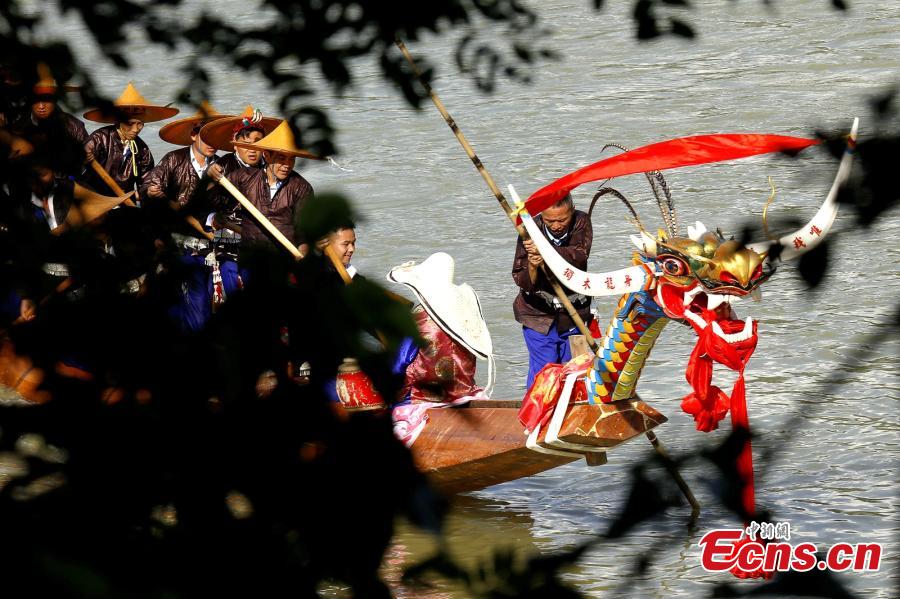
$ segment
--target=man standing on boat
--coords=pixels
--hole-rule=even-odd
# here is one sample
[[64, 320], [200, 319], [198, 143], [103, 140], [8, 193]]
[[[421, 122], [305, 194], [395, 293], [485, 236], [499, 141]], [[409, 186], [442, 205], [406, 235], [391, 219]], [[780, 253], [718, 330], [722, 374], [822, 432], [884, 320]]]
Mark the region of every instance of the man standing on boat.
[[[216, 161], [225, 176], [231, 179], [234, 173], [241, 170], [263, 170], [265, 166], [260, 150], [234, 146], [234, 142], [256, 143], [276, 128], [281, 120], [264, 116], [249, 104], [240, 115], [216, 120], [205, 125], [199, 133], [203, 141], [216, 149], [230, 152]], [[219, 275], [214, 274], [213, 289], [214, 306], [224, 302], [227, 297], [241, 287], [237, 261], [242, 222], [240, 204], [222, 188], [212, 190], [210, 198], [215, 212], [207, 217], [206, 224], [214, 230], [215, 237], [213, 243]]]
[[[169, 143], [185, 147], [167, 153], [149, 174], [146, 180], [147, 202], [165, 201], [182, 208], [190, 201], [198, 185], [206, 185], [210, 180], [203, 176], [216, 157], [216, 149], [203, 141], [198, 134], [202, 126], [210, 121], [223, 117], [205, 101], [195, 115], [174, 121], [164, 126], [159, 132], [160, 138]], [[206, 258], [212, 250], [210, 242], [195, 236], [174, 233], [173, 237], [182, 255], [181, 260], [188, 270], [182, 288], [181, 302], [173, 308], [173, 315], [184, 330], [197, 331], [204, 325], [212, 313], [211, 278]]]
[[[564, 363], [571, 359], [568, 337], [577, 332], [576, 327], [554, 293], [546, 274], [539, 269], [543, 261], [533, 243], [518, 238], [512, 271], [512, 277], [521, 290], [512, 305], [516, 321], [522, 324], [524, 338], [529, 352], [529, 369], [527, 379], [527, 388], [531, 387], [536, 374], [548, 363]], [[571, 195], [567, 196], [543, 212], [535, 220], [544, 235], [567, 262], [580, 269], [586, 269], [592, 242], [592, 227], [587, 214], [575, 209]], [[590, 301], [588, 297], [575, 293], [568, 297], [585, 323], [590, 321]]]
[[[154, 105], [147, 101], [130, 82], [114, 104], [114, 110], [108, 111], [94, 109], [84, 114], [85, 119], [101, 123], [112, 123], [93, 132], [85, 142], [86, 163], [96, 160], [125, 193], [142, 189], [154, 165], [154, 159], [149, 147], [139, 136], [145, 124], [170, 118], [179, 112], [177, 108]], [[88, 167], [84, 182], [99, 193], [115, 194], [92, 169]]]
[[58, 101], [61, 90], [45, 65], [39, 67], [40, 78], [32, 88], [30, 110], [10, 126], [13, 131], [30, 142], [37, 150], [52, 159], [54, 169], [60, 176], [71, 177], [79, 175], [83, 169], [84, 155], [83, 147], [88, 137], [84, 122], [59, 108]]
[[[288, 121], [283, 121], [270, 134], [256, 142], [236, 141], [233, 146], [261, 151], [265, 162], [265, 169], [239, 169], [227, 177], [232, 184], [243, 193], [252, 204], [294, 245], [304, 254], [309, 250], [305, 239], [298, 239], [294, 225], [302, 206], [315, 194], [309, 182], [293, 169], [297, 157], [317, 158], [308, 152], [297, 147]], [[241, 230], [241, 250], [251, 245], [274, 245], [264, 228], [252, 219], [244, 215]], [[213, 165], [208, 172], [216, 182], [224, 175], [219, 165]]]

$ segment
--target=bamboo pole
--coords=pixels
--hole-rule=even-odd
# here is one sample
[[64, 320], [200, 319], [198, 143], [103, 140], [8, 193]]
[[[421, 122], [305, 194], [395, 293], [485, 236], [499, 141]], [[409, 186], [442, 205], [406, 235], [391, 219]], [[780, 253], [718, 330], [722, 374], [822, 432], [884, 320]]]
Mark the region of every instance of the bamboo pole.
[[[516, 224], [517, 216], [510, 206], [503, 194], [474, 151], [466, 138], [446, 109], [440, 99], [431, 87], [423, 80], [419, 69], [404, 43], [397, 37], [395, 43], [403, 54], [420, 83], [424, 88], [476, 168], [523, 240], [530, 240], [529, 235], [522, 224]], [[579, 331], [584, 337], [594, 353], [599, 349], [597, 343], [560, 284], [542, 262], [541, 271], [550, 283], [556, 296]]]
[[241, 204], [242, 208], [252, 215], [253, 218], [262, 226], [288, 251], [298, 260], [303, 258], [303, 254], [285, 237], [283, 233], [276, 228], [267, 217], [263, 214], [223, 175], [218, 182], [222, 186]]
[[[323, 251], [330, 261], [343, 281], [345, 285], [350, 285], [352, 282], [352, 278], [347, 271], [345, 267], [334, 249], [331, 245], [331, 240], [328, 238], [328, 242]], [[387, 339], [380, 331], [376, 330], [375, 333], [379, 341], [383, 347], [387, 348]]]

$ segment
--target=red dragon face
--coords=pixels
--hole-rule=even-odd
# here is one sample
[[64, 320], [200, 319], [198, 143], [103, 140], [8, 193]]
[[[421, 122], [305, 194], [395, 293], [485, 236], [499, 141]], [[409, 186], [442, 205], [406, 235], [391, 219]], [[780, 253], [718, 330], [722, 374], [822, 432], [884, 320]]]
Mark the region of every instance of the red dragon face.
[[765, 256], [732, 240], [725, 240], [720, 234], [707, 231], [700, 222], [696, 227], [689, 227], [689, 238], [681, 237], [657, 240], [655, 262], [660, 273], [654, 298], [669, 318], [687, 321], [698, 334], [711, 326], [714, 333], [729, 344], [738, 345], [748, 341], [756, 342], [757, 324], [749, 317], [740, 321], [731, 304], [750, 294], [774, 273], [774, 269], [765, 260]]

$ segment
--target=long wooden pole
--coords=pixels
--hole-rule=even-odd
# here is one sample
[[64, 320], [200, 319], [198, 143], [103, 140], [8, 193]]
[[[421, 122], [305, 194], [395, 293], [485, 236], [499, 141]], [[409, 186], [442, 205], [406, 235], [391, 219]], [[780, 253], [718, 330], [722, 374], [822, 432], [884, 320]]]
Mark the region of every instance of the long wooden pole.
[[[94, 158], [89, 162], [92, 168], [104, 182], [116, 195], [120, 196], [125, 195], [124, 191], [102, 166]], [[183, 217], [189, 225], [210, 241], [214, 239], [214, 235], [210, 232], [206, 231], [197, 219], [190, 215]], [[130, 199], [124, 201], [126, 205], [134, 207], [135, 203]]]
[[270, 220], [264, 215], [223, 175], [218, 182], [240, 203], [244, 210], [250, 213], [253, 218], [262, 226], [289, 252], [298, 260], [303, 258], [303, 253], [286, 238], [282, 232], [278, 230]]
[[[476, 168], [523, 240], [531, 239], [522, 224], [516, 224], [517, 217], [499, 188], [494, 181], [454, 120], [447, 111], [440, 99], [431, 87], [424, 80], [421, 73], [412, 56], [402, 41], [398, 37], [395, 42], [411, 67], [416, 77], [424, 88]], [[555, 294], [573, 322], [594, 352], [598, 351], [598, 346], [586, 325], [579, 315], [560, 284], [542, 262], [541, 270], [546, 278], [550, 283]]]

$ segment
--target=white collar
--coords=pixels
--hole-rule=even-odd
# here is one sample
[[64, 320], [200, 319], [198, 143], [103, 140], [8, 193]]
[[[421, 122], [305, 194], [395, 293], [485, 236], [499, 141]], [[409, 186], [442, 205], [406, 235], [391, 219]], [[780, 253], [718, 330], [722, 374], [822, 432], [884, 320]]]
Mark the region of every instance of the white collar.
[[43, 201], [32, 193], [32, 197], [31, 200], [32, 204], [39, 208], [44, 212], [49, 226], [51, 230], [56, 228], [58, 225], [55, 214], [54, 205], [54, 200], [55, 188], [47, 195], [47, 208], [44, 207]]
[[195, 155], [194, 149], [191, 144], [188, 148], [191, 164], [198, 177], [202, 178], [205, 171], [211, 162], [212, 157], [207, 158], [205, 167], [200, 164]]
[[559, 238], [555, 237], [548, 227], [544, 224], [544, 231], [549, 240], [556, 246], [559, 247], [568, 237], [571, 231], [571, 229], [568, 230], [561, 236]]
[[234, 154], [237, 161], [241, 166], [246, 167], [250, 167], [252, 166], [246, 163], [241, 159], [239, 154], [235, 150]]

